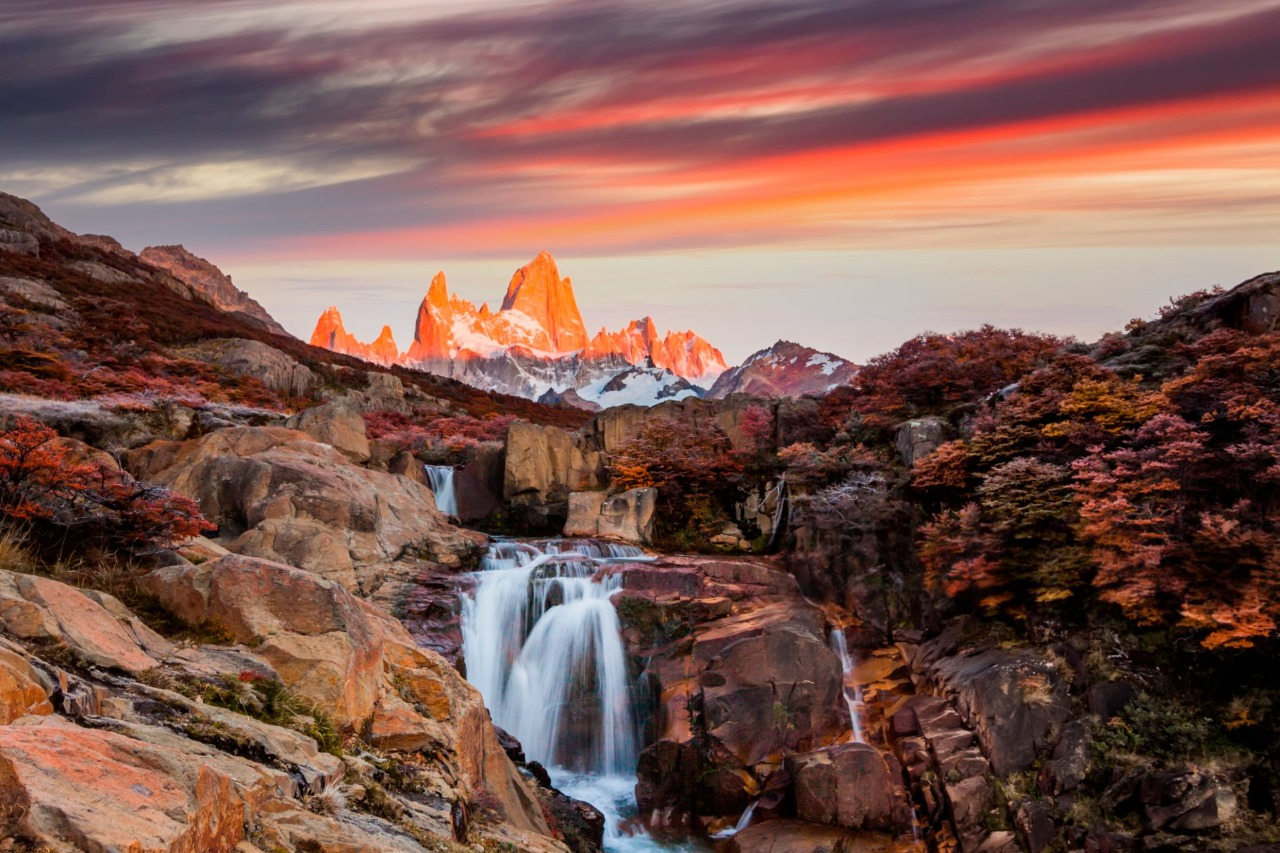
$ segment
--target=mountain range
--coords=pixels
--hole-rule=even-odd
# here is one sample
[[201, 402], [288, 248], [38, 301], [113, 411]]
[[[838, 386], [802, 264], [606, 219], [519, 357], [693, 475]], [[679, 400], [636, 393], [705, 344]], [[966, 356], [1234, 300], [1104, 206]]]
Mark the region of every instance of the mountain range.
[[605, 328], [589, 338], [569, 277], [562, 278], [554, 258], [545, 251], [514, 272], [498, 311], [491, 310], [487, 302], [480, 306], [449, 292], [444, 272], [435, 275], [418, 310], [411, 345], [401, 352], [388, 325], [372, 343], [363, 343], [345, 329], [339, 308], [331, 307], [321, 314], [310, 340], [311, 344], [385, 365], [401, 365], [452, 378], [486, 389], [537, 399], [561, 401], [591, 409], [626, 403], [648, 404], [691, 396], [724, 396], [735, 391], [773, 396], [820, 392], [850, 380], [857, 367], [833, 355], [782, 341], [731, 370], [719, 349], [693, 331], [659, 333], [652, 318], [644, 317], [613, 333]]

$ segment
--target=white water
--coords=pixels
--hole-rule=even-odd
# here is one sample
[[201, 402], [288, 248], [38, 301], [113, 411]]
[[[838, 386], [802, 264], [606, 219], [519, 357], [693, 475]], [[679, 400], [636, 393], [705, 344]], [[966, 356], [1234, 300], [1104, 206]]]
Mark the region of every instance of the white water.
[[757, 799], [752, 801], [744, 811], [736, 825], [734, 827], [722, 830], [712, 835], [711, 838], [719, 840], [729, 838], [734, 836], [748, 827], [760, 799]]
[[620, 589], [620, 575], [608, 572], [608, 564], [648, 559], [635, 547], [586, 540], [530, 543], [498, 540], [483, 559], [474, 592], [462, 601], [463, 654], [468, 678], [481, 692], [496, 724], [519, 739], [528, 757], [545, 765], [555, 785], [568, 795], [592, 804], [606, 816], [605, 850], [626, 853], [674, 849], [642, 835], [628, 835], [622, 825], [635, 811], [634, 793], [638, 730], [632, 711], [626, 657], [611, 596]]
[[454, 482], [455, 470], [453, 466], [435, 465], [424, 465], [424, 469], [427, 475], [430, 487], [435, 496], [437, 507], [445, 515], [458, 516], [458, 508]]
[[862, 727], [863, 699], [860, 687], [854, 679], [854, 661], [849, 651], [845, 634], [840, 628], [832, 628], [829, 634], [829, 646], [838, 657], [841, 663], [843, 675], [843, 694], [851, 716], [853, 737], [856, 742], [866, 742]]

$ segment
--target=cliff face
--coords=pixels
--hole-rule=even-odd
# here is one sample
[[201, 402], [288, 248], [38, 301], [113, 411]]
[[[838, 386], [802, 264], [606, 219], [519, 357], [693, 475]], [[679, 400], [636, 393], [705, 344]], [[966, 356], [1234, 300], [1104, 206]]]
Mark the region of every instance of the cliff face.
[[195, 255], [180, 245], [147, 247], [138, 257], [143, 261], [168, 272], [191, 288], [198, 300], [205, 301], [224, 312], [242, 314], [260, 323], [268, 330], [281, 335], [289, 334], [266, 311], [260, 304], [234, 285], [232, 279], [208, 261]]

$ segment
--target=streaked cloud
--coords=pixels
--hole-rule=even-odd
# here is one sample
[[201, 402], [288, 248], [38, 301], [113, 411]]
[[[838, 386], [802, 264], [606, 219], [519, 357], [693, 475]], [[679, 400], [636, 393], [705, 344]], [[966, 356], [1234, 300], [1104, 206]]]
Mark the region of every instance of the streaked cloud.
[[697, 0], [669, 5], [623, 0], [364, 0], [203, 0], [11, 0], [0, 7], [0, 51], [7, 65], [0, 115], [5, 140], [0, 187], [33, 196], [57, 215], [135, 243], [183, 240], [257, 271], [303, 261], [421, 263], [425, 272], [466, 258], [516, 264], [542, 248], [577, 257], [633, 257], [640, 253], [896, 251], [1045, 247], [1276, 246], [1280, 191], [1280, 0], [1045, 0]]

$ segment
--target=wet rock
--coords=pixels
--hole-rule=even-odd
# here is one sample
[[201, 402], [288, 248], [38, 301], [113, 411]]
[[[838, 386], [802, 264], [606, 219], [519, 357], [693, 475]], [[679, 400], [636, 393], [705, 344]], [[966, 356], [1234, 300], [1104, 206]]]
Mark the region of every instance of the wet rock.
[[285, 427], [306, 433], [318, 441], [331, 446], [358, 464], [369, 461], [371, 452], [363, 417], [357, 409], [344, 402], [335, 402], [303, 410], [285, 421]]
[[889, 829], [893, 823], [893, 784], [888, 766], [878, 750], [868, 744], [851, 743], [792, 756], [787, 761], [787, 768], [793, 778], [797, 817], [803, 820], [853, 829]]
[[861, 837], [859, 833], [838, 828], [790, 820], [775, 820], [753, 825], [738, 833], [725, 845], [725, 853], [851, 853], [860, 849], [857, 845]]

